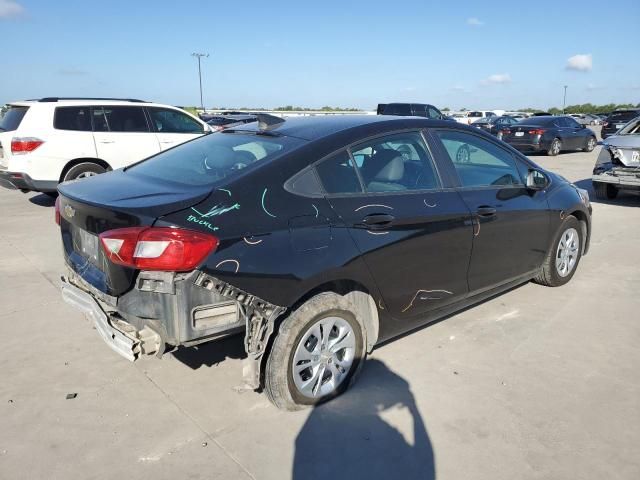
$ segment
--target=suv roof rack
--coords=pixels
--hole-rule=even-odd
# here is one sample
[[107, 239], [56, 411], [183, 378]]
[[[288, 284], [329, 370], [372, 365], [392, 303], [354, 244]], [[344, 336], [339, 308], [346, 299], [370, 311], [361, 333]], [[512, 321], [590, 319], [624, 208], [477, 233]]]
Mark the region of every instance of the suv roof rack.
[[124, 101], [140, 103], [150, 103], [143, 100], [127, 98], [120, 98], [98, 97], [44, 97], [36, 101], [41, 102], [55, 102], [63, 100], [103, 100]]

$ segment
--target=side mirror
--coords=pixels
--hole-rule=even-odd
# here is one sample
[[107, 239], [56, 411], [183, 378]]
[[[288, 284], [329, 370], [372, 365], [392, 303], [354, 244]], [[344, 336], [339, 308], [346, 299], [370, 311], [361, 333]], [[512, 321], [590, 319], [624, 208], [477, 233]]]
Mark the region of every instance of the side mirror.
[[532, 169], [528, 171], [526, 182], [526, 187], [530, 190], [537, 191], [545, 189], [548, 185], [549, 181], [546, 175], [540, 171]]

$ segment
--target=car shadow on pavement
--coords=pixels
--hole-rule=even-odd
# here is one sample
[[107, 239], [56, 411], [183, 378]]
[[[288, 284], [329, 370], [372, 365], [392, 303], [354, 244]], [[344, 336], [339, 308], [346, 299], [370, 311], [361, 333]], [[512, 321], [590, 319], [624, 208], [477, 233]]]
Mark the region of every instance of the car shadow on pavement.
[[[435, 479], [434, 453], [424, 422], [418, 410], [408, 382], [393, 372], [381, 360], [369, 359], [365, 364], [360, 378], [356, 384], [342, 396], [313, 409], [296, 439], [292, 478], [296, 480], [327, 479], [401, 479], [406, 480], [417, 479], [430, 480]], [[401, 425], [400, 429], [393, 425]]]
[[29, 202], [39, 206], [48, 207], [54, 207], [56, 199], [54, 197], [44, 194], [40, 193], [32, 196], [29, 198]]
[[212, 342], [207, 342], [199, 345], [188, 347], [180, 347], [171, 352], [175, 359], [183, 363], [194, 370], [204, 366], [210, 367], [219, 364], [228, 358], [233, 359], [241, 359], [246, 357], [243, 340], [243, 335], [234, 335]]
[[616, 198], [611, 200], [605, 200], [596, 198], [591, 179], [587, 178], [579, 181], [573, 182], [578, 187], [588, 191], [591, 203], [605, 204], [608, 205], [630, 207], [640, 207], [640, 195], [636, 195], [632, 193], [623, 192], [619, 192]]

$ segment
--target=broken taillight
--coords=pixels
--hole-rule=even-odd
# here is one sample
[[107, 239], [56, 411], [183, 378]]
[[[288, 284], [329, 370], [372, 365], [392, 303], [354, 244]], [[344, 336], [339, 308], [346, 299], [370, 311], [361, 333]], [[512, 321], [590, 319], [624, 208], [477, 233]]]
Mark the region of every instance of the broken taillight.
[[13, 137], [11, 143], [11, 151], [13, 155], [27, 154], [35, 150], [42, 145], [44, 141], [38, 138], [32, 137]]
[[107, 231], [99, 235], [100, 241], [103, 249], [108, 258], [114, 263], [136, 269], [174, 271], [191, 271], [218, 247], [219, 241], [217, 237], [197, 231], [168, 227], [131, 227]]

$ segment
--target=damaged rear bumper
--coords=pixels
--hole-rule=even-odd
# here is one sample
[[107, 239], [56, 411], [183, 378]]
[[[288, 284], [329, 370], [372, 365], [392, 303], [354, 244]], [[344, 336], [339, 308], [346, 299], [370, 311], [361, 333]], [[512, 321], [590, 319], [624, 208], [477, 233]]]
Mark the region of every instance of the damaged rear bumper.
[[169, 272], [140, 272], [135, 288], [120, 297], [111, 297], [97, 290], [70, 269], [68, 277], [63, 277], [62, 296], [65, 301], [81, 311], [92, 320], [101, 338], [115, 351], [130, 361], [134, 361], [144, 354], [155, 354], [160, 357], [167, 346], [189, 346], [214, 340], [245, 329], [245, 348], [247, 355], [243, 369], [244, 388], [260, 389], [260, 374], [262, 359], [274, 328], [276, 318], [285, 312], [286, 308], [272, 304], [205, 273], [198, 271], [180, 275]]

